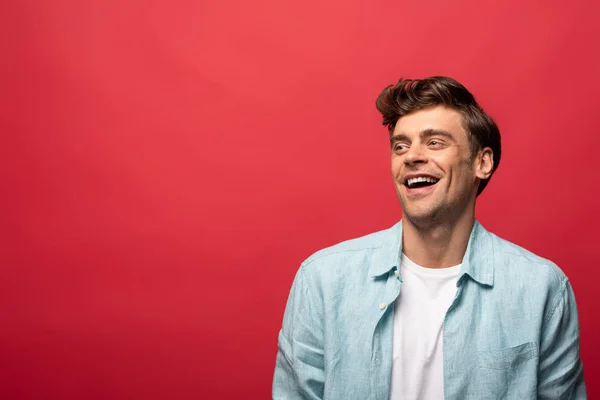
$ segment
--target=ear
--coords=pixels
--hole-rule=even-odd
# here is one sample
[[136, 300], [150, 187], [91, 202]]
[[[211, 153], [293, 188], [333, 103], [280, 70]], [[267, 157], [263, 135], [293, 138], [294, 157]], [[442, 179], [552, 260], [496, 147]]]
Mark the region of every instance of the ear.
[[475, 172], [478, 179], [484, 180], [489, 178], [492, 173], [494, 165], [493, 156], [493, 152], [490, 147], [486, 147], [478, 152], [475, 158]]

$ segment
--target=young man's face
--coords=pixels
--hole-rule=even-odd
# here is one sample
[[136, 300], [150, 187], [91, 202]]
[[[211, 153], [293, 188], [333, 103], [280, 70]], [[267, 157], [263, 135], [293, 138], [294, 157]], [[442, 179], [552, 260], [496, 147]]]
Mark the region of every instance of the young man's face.
[[472, 157], [468, 135], [461, 123], [461, 115], [457, 111], [441, 106], [437, 106], [413, 112], [399, 119], [391, 136], [392, 162], [392, 173], [404, 216], [415, 223], [426, 224], [456, 220], [467, 212], [471, 212], [474, 205], [478, 183], [478, 179], [484, 179], [490, 176], [492, 162], [491, 151], [488, 147]]

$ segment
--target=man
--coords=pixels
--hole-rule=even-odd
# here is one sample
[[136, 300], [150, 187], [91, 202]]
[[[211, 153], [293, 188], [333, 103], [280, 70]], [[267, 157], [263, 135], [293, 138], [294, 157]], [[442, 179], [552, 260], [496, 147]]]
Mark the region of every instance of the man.
[[455, 80], [445, 77], [434, 77], [418, 80], [400, 80], [397, 85], [385, 88], [376, 102], [390, 133], [392, 175], [404, 218], [392, 228], [330, 247], [313, 254], [299, 268], [290, 293], [281, 330], [273, 386], [273, 399], [339, 399], [347, 400], [428, 399], [586, 399], [586, 393], [579, 351], [579, 330], [576, 303], [571, 285], [558, 266], [486, 231], [474, 216], [476, 199], [488, 183], [500, 160], [500, 133], [495, 123], [479, 106], [469, 91]]

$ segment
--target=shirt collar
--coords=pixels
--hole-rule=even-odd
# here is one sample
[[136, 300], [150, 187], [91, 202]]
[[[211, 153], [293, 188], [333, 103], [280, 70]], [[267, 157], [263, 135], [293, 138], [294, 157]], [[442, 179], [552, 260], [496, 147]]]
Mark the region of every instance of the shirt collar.
[[372, 260], [369, 270], [369, 275], [374, 278], [380, 277], [399, 267], [400, 256], [402, 251], [402, 222], [400, 221], [384, 232], [381, 238], [380, 246], [377, 249], [373, 254]]
[[[459, 280], [460, 281], [463, 275], [467, 275], [474, 280], [482, 285], [493, 286], [494, 278], [494, 252], [491, 234], [476, 220], [474, 223], [470, 236], [464, 258], [463, 258]], [[373, 255], [372, 262], [370, 266], [369, 273], [373, 278], [380, 277], [399, 267], [402, 251], [402, 222], [400, 221], [382, 234], [382, 241], [379, 247]]]

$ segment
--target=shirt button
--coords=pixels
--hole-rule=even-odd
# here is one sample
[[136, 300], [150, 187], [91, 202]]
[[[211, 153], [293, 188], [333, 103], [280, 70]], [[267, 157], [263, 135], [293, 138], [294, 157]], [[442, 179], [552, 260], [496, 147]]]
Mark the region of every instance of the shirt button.
[[399, 272], [400, 271], [396, 270], [395, 269], [394, 274], [397, 278], [399, 276]]
[[382, 310], [385, 309], [386, 305], [386, 304], [382, 302], [382, 303], [379, 304], [379, 308]]

